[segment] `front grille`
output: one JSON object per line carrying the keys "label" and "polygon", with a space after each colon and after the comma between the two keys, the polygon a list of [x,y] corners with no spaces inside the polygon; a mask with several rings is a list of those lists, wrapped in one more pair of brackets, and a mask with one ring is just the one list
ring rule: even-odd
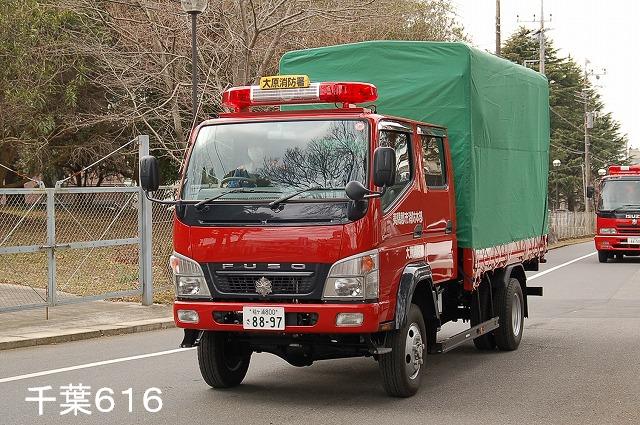
{"label": "front grille", "polygon": [[230,294],[256,294],[256,281],[264,277],[270,280],[272,284],[272,295],[303,295],[311,293],[314,288],[314,280],[313,276],[271,276],[268,274],[245,274],[241,275],[223,274],[225,275],[215,274],[215,285],[220,292]]}
{"label": "front grille", "polygon": [[640,235],[640,227],[623,227],[619,226],[617,230],[619,234],[625,234]]}
{"label": "front grille", "polygon": [[[235,263],[201,263],[213,299],[234,300],[254,300],[258,301],[271,299],[286,300],[294,299],[301,302],[321,300],[325,281],[332,264],[316,263],[307,263],[303,264],[283,262],[273,263],[252,263],[239,262]],[[271,292],[262,296],[256,289],[256,282],[264,278],[270,280],[270,285],[262,281],[261,290],[270,286]]]}

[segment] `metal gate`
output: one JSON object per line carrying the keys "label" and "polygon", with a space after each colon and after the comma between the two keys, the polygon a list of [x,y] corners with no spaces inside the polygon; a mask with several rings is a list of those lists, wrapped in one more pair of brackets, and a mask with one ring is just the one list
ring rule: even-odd
{"label": "metal gate", "polygon": [[[99,187],[69,188],[0,189],[0,312],[111,298],[124,298],[142,295],[143,305],[152,304],[152,276],[151,205],[139,187]],[[148,151],[148,137],[139,136],[141,154]]]}

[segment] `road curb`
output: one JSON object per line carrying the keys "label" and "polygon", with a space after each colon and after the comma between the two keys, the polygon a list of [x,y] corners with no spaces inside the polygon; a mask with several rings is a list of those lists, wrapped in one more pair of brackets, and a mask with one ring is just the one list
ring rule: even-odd
{"label": "road curb", "polygon": [[163,318],[121,323],[110,325],[97,326],[95,329],[90,328],[76,331],[72,329],[60,332],[44,332],[44,335],[32,338],[26,337],[17,337],[14,339],[6,339],[0,342],[0,351],[13,349],[83,340],[102,337],[128,334],[174,328],[175,324],[173,318]]}

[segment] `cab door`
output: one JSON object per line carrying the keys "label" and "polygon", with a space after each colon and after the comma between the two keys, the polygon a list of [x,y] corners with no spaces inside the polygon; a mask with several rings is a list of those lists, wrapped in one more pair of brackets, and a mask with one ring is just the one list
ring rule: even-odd
{"label": "cab door", "polygon": [[377,138],[378,146],[394,148],[396,155],[396,164],[395,181],[385,189],[384,194],[378,199],[381,216],[380,273],[380,282],[393,282],[393,285],[380,285],[380,298],[393,300],[397,293],[397,286],[400,282],[401,276],[407,264],[425,261],[424,241],[422,236],[423,222],[421,206],[423,196],[420,181],[418,159],[419,155],[416,128],[412,123],[395,120],[379,121]]}
{"label": "cab door", "polygon": [[419,173],[418,173],[422,188],[422,200],[421,205],[424,222],[423,235],[427,260],[431,267],[434,281],[436,283],[454,278],[455,254],[456,250],[455,235],[455,203],[451,170],[449,160],[450,156],[445,130],[426,126],[418,126]]}

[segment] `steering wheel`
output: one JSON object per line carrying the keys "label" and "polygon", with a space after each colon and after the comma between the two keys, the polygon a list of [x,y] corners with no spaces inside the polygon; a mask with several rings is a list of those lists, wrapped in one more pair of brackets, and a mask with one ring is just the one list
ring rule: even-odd
{"label": "steering wheel", "polygon": [[[230,183],[228,182],[232,181],[251,181],[251,179],[249,178],[244,177],[240,177],[230,176],[232,177],[227,177],[222,179],[220,182],[220,187],[224,187],[226,186],[222,186],[226,183]],[[226,187],[228,187],[228,184],[227,185]]]}

